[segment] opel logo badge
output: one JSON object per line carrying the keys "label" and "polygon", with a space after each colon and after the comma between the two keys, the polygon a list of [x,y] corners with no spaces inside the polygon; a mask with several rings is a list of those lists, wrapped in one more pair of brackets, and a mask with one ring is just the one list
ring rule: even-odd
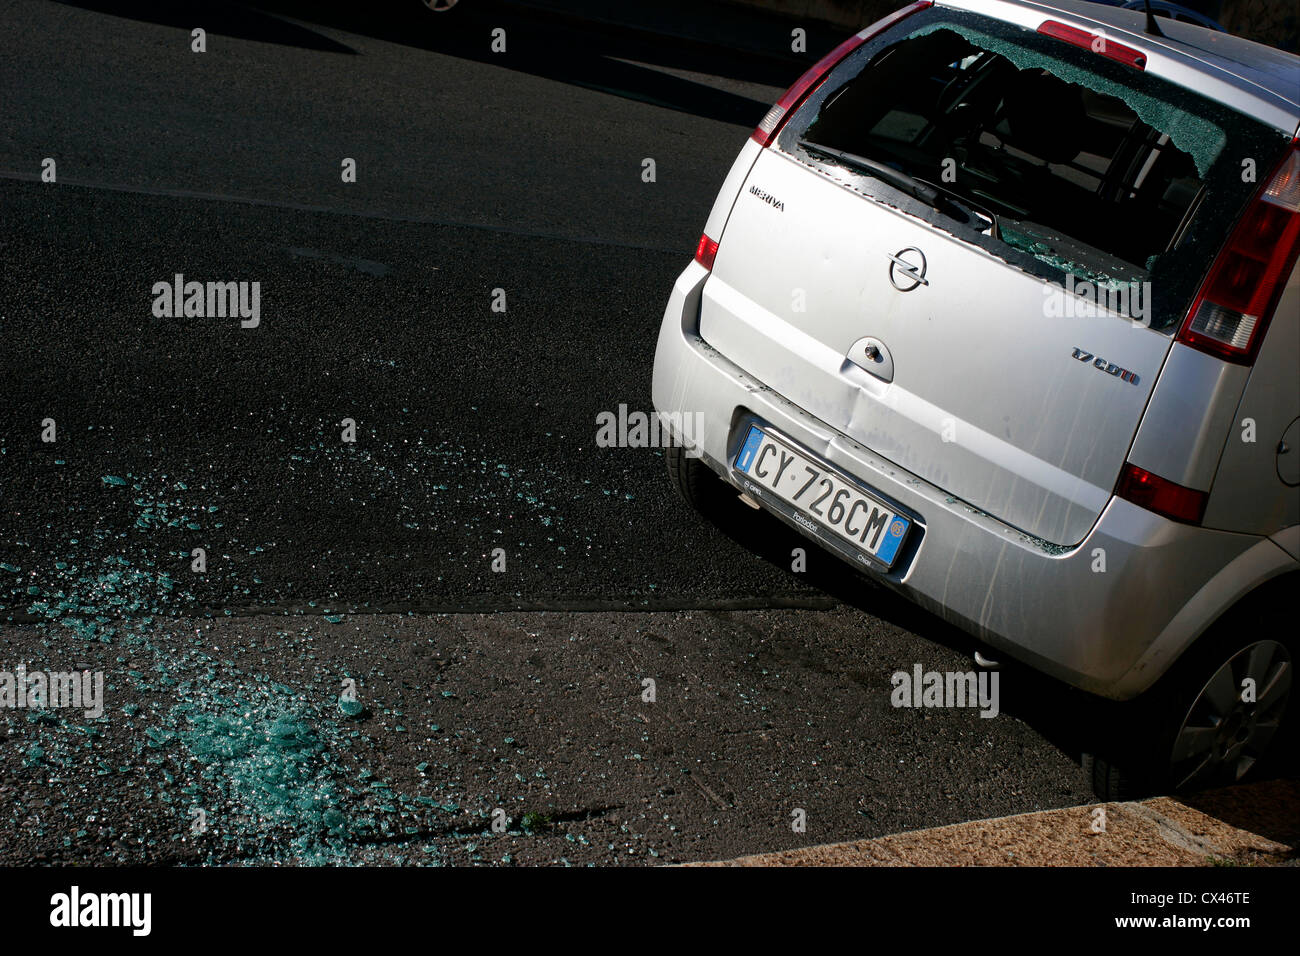
{"label": "opel logo badge", "polygon": [[917,247],[908,247],[901,250],[896,254],[889,256],[891,263],[889,270],[890,282],[901,292],[909,292],[921,285],[928,285],[928,281],[925,277],[927,264],[924,254]]}

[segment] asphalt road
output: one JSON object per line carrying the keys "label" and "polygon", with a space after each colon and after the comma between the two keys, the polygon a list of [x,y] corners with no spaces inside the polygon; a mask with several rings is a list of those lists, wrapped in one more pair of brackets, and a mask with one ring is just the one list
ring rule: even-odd
{"label": "asphalt road", "polygon": [[[643,602],[805,594],[807,589],[746,559],[744,548],[704,555],[679,539],[683,513],[664,492],[658,453],[596,448],[596,415],[603,410],[647,410],[655,330],[672,280],[688,260],[722,175],[775,88],[703,75],[692,81],[595,53],[601,43],[631,57],[652,51],[534,21],[506,22],[510,67],[488,62],[489,31],[459,18],[453,37],[438,34],[439,19],[383,20],[366,35],[299,26],[233,5],[214,5],[207,54],[192,54],[187,29],[60,4],[19,4],[8,21],[21,42],[3,50],[6,199],[4,326],[12,398],[3,410],[7,508],[15,535],[45,561],[72,535],[134,526],[141,509],[167,503],[202,516],[203,537],[161,526],[144,548],[205,546],[218,555],[191,589],[203,605],[226,608],[331,602],[388,607],[543,606],[580,599]],[[245,330],[235,320],[155,319],[152,286],[179,273],[195,280],[260,282],[261,325]],[[56,158],[57,186],[32,182],[45,156]],[[488,572],[495,547],[508,551],[507,573]],[[341,159],[357,160],[357,182],[342,183]],[[76,502],[50,527],[50,502]],[[356,421],[357,442],[342,442],[342,419]],[[656,182],[641,181],[644,158],[656,160]],[[46,418],[56,421],[57,442],[41,441]],[[506,312],[492,312],[494,289],[504,290]],[[101,482],[108,475],[131,479],[125,491]],[[6,563],[33,564],[20,544]]]}
{"label": "asphalt road", "polygon": [[[450,20],[311,3],[20,2],[0,5],[6,40],[0,47],[0,371],[0,664],[105,673],[104,716],[27,708],[0,713],[0,815],[15,838],[0,845],[0,861],[661,862],[724,857],[1088,801],[1076,758],[1079,700],[1047,681],[1006,670],[1000,716],[890,708],[891,673],[901,669],[971,670],[966,639],[813,551],[806,573],[790,572],[791,533],[740,505],[713,525],[696,518],[670,492],[659,451],[596,446],[596,415],[620,408],[648,411],[651,362],[660,313],[736,150],[798,66],[665,44],[490,6]],[[153,285],[179,274],[188,280],[259,283],[260,319],[155,317]],[[192,27],[206,29],[206,53],[191,52]],[[506,53],[491,52],[493,27],[505,26]],[[497,807],[510,819],[504,835],[489,829]],[[355,707],[338,703],[349,680],[359,688]],[[40,181],[44,158],[54,158],[57,182]],[[660,685],[656,702],[641,699],[646,677]],[[808,811],[806,831],[790,828],[793,810]],[[343,159],[356,160],[356,182],[341,179]],[[192,571],[193,548],[205,549],[206,571]]]}

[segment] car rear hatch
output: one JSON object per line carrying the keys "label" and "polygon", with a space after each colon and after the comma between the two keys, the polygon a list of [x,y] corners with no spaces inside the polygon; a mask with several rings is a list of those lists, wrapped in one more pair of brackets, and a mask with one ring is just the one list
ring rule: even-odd
{"label": "car rear hatch", "polygon": [[1066,546],[1082,540],[1109,499],[1176,329],[1205,270],[1254,187],[1242,180],[1240,156],[1254,156],[1262,167],[1286,145],[1277,132],[1145,73],[1117,43],[1105,55],[981,16],[935,7],[898,22],[851,51],[788,117],[754,164],[734,204],[701,300],[700,333],[706,341],[774,390],[874,452],[968,504],[1044,541]]}

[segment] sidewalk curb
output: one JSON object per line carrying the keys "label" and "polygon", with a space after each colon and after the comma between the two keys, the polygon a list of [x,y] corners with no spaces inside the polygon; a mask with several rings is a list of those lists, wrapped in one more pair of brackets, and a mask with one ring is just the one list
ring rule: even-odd
{"label": "sidewalk curb", "polygon": [[1295,865],[1300,861],[1300,780],[1274,780],[1208,792],[1182,799],[1159,797],[1137,802],[1093,804],[969,822],[858,841],[824,845],[686,865],[691,866],[1262,866]]}

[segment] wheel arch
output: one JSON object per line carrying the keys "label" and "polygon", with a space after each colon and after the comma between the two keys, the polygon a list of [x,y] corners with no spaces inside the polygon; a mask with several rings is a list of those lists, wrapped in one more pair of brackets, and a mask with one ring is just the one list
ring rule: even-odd
{"label": "wheel arch", "polygon": [[1146,691],[1161,679],[1184,656],[1222,631],[1225,623],[1260,613],[1300,587],[1300,562],[1267,537],[1262,539],[1226,565],[1186,603],[1128,672],[1113,696],[1118,699],[1129,699]]}

